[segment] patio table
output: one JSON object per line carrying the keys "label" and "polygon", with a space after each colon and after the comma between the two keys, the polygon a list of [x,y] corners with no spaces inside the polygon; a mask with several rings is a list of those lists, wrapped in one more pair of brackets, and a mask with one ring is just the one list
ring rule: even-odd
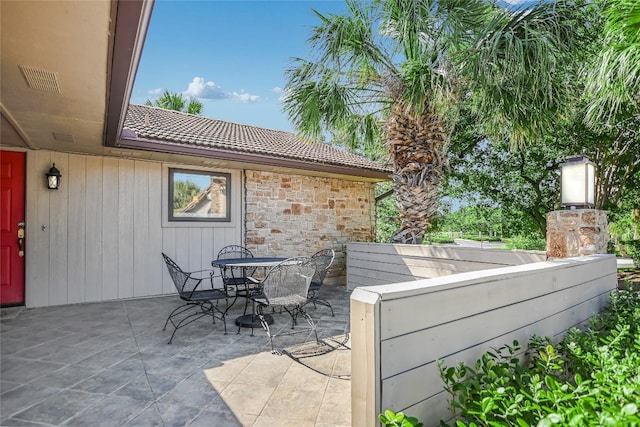
{"label": "patio table", "polygon": [[[251,258],[233,258],[212,260],[211,265],[214,267],[218,267],[223,269],[235,267],[250,268],[260,268],[267,269],[274,266],[287,259],[283,257],[255,257]],[[246,307],[245,309],[245,313],[237,318],[235,320],[235,324],[240,328],[258,328],[262,326],[259,318],[252,309],[252,314],[246,314]],[[268,324],[273,324],[273,316],[265,313],[264,317]],[[245,294],[247,299],[249,298],[248,287]]]}

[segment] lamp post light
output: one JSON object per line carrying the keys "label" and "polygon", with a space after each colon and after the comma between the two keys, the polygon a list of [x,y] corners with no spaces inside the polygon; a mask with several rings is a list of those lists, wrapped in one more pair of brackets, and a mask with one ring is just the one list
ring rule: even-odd
{"label": "lamp post light", "polygon": [[47,187],[48,189],[57,190],[59,187],[61,176],[62,176],[59,170],[55,167],[55,163],[53,163],[53,165],[50,169],[46,174],[47,180]]}
{"label": "lamp post light", "polygon": [[564,163],[560,165],[561,177],[560,199],[561,205],[566,209],[551,212],[547,214],[547,258],[568,258],[596,254],[607,254],[608,228],[606,212],[595,208],[595,165],[584,155],[569,156]]}
{"label": "lamp post light", "polygon": [[561,178],[561,205],[568,209],[594,208],[595,204],[595,166],[585,155],[575,155],[567,158],[565,163],[560,164]]}

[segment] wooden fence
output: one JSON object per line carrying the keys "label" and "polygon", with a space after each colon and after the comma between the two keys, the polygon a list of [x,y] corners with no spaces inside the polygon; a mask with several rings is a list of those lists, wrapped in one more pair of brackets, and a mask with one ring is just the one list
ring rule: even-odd
{"label": "wooden fence", "polygon": [[[403,270],[404,252],[410,251],[402,246],[380,245],[388,247],[369,252],[385,255],[373,260],[364,259],[360,250],[356,259],[348,249],[348,268],[358,271],[357,277],[348,271],[349,282],[353,287],[355,277],[364,283],[371,282],[372,286],[358,286],[351,295],[352,386],[352,426],[372,426],[378,424],[377,415],[387,409],[402,411],[423,421],[427,427],[451,418],[447,396],[435,361],[441,360],[449,367],[461,362],[474,363],[485,351],[517,340],[525,346],[533,334],[558,339],[571,327],[580,325],[602,309],[616,285],[616,261],[614,256],[602,255],[534,263],[455,274],[427,279],[394,282],[389,276],[379,277],[386,266],[395,265],[397,270]],[[415,272],[415,256],[412,252],[406,259],[405,275]],[[484,264],[481,259],[464,261]],[[502,261],[509,262],[506,253]],[[373,272],[365,273],[369,266]]]}

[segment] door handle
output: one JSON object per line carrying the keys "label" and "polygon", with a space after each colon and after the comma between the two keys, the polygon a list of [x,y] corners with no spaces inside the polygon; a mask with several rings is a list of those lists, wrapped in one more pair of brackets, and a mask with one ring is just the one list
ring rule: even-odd
{"label": "door handle", "polygon": [[19,249],[18,253],[19,257],[24,257],[24,238],[25,234],[23,226],[19,226],[17,234],[18,234],[18,245]]}

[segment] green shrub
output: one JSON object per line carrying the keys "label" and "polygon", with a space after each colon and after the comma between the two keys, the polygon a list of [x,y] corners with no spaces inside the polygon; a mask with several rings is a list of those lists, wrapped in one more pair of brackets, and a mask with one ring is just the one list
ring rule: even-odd
{"label": "green shrub", "polygon": [[630,240],[626,242],[628,255],[632,259],[634,264],[636,268],[640,268],[640,240]]}
{"label": "green shrub", "polygon": [[384,413],[379,415],[379,419],[384,427],[422,427],[423,423],[419,422],[416,418],[407,416],[401,412],[395,413],[390,410],[386,410]]}
{"label": "green shrub", "polygon": [[478,241],[485,241],[498,242],[502,239],[498,236],[492,236],[484,234],[480,235],[481,234],[463,234],[465,235],[455,236],[457,238]]}
{"label": "green shrub", "polygon": [[429,234],[424,240],[424,244],[432,244],[436,245],[443,244],[450,244],[454,243],[454,239],[450,237],[447,235]]}
{"label": "green shrub", "polygon": [[552,346],[550,339],[536,337],[530,341],[527,355],[531,362],[526,364],[517,356],[521,353],[518,341],[486,353],[472,367],[463,363],[456,367],[447,367],[439,363],[440,372],[451,398],[451,406],[457,418],[456,426],[550,426],[554,424],[572,426],[640,426],[640,295],[636,292],[621,291],[612,295],[610,303],[600,316],[595,316],[591,321],[591,327],[584,331],[571,329],[557,347]]}
{"label": "green shrub", "polygon": [[537,237],[532,237],[516,236],[518,237],[506,238],[504,239],[507,249],[534,250],[546,250],[546,239]]}

